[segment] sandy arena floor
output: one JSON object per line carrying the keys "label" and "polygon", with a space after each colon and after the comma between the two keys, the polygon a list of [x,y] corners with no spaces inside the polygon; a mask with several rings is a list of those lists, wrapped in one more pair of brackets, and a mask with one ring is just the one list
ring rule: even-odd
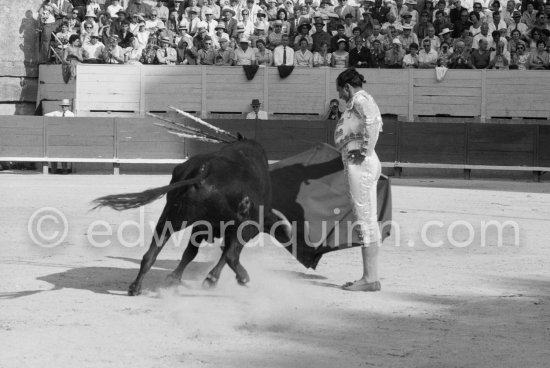
{"label": "sandy arena floor", "polygon": [[[0,173],[0,367],[240,367],[477,367],[548,367],[550,360],[550,183],[402,179],[393,181],[394,218],[400,226],[400,236],[394,235],[385,242],[381,253],[382,293],[356,293],[339,290],[338,285],[358,277],[361,265],[358,248],[325,255],[316,271],[306,270],[284,250],[272,245],[245,249],[242,260],[253,278],[248,289],[237,286],[232,272],[226,267],[216,291],[203,291],[199,284],[219,254],[219,247],[205,247],[184,275],[186,286],[164,288],[163,280],[176,265],[184,248],[171,240],[144,281],[144,294],[138,297],[126,297],[126,289],[135,276],[152,232],[147,223],[156,221],[164,203],[164,198],[140,210],[119,213],[109,210],[88,213],[90,200],[101,195],[140,190],[168,183],[169,176],[27,175]],[[66,216],[68,227],[67,238],[54,248],[39,247],[32,241],[39,216],[28,226],[33,212],[51,206]],[[90,241],[89,225],[100,220],[113,234],[93,237],[96,247]],[[482,221],[509,222],[499,242],[496,227],[489,228],[483,240]],[[62,229],[47,217],[42,224],[47,237]],[[141,236],[136,226],[124,221],[140,222],[140,215],[147,229]],[[422,241],[422,227],[430,221],[434,221]],[[517,245],[512,222],[517,223],[519,241]]]}

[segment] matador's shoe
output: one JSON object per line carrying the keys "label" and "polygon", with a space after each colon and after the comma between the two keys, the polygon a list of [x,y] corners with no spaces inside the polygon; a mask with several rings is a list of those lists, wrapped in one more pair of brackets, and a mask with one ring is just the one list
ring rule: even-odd
{"label": "matador's shoe", "polygon": [[381,283],[378,281],[373,282],[369,283],[359,283],[356,281],[352,282],[349,282],[343,285],[342,289],[350,291],[364,291],[371,292],[380,291],[381,289]]}

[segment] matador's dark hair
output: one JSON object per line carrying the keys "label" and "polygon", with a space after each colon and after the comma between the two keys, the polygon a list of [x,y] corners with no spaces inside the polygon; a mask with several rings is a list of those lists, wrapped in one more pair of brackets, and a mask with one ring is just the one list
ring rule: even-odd
{"label": "matador's dark hair", "polygon": [[355,68],[349,68],[338,75],[336,82],[338,87],[343,87],[347,84],[349,84],[353,87],[360,87],[366,82],[364,76],[358,72]]}

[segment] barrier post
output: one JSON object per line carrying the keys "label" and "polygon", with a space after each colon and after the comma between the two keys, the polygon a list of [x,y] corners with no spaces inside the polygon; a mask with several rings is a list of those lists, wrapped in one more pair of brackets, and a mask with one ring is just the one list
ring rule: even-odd
{"label": "barrier post", "polygon": [[484,68],[481,72],[482,76],[481,81],[481,102],[480,121],[485,124],[487,117],[487,104],[486,106],[487,101],[486,90],[487,90],[486,85],[487,72]]}
{"label": "barrier post", "polygon": [[[46,120],[43,116],[42,118],[43,124],[43,157],[46,158],[48,157],[48,148],[47,150],[48,144],[47,133]],[[44,175],[48,175],[49,171],[49,166],[48,161],[43,161],[42,164],[42,171]]]}
{"label": "barrier post", "polygon": [[140,74],[139,72],[140,78],[140,91],[139,112],[139,117],[144,119],[145,115],[145,91],[146,89],[144,73],[144,69],[143,65],[139,65],[140,70]]}
{"label": "barrier post", "polygon": [[413,122],[414,120],[414,78],[413,69],[409,67],[408,72],[408,78],[409,82],[408,89],[408,114],[407,118],[408,122]]}

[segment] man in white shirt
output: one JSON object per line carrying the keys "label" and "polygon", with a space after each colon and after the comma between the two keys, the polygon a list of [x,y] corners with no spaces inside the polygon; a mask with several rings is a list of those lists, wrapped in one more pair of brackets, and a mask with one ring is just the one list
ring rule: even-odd
{"label": "man in white shirt", "polygon": [[125,9],[120,5],[120,1],[118,0],[113,0],[111,6],[110,4],[107,8],[107,11],[111,17],[112,18],[118,18],[118,14],[117,14],[119,11]]}
{"label": "man in white shirt", "polygon": [[95,32],[90,38],[90,40],[85,44],[82,47],[84,59],[84,63],[89,63],[93,64],[98,63],[102,60],[102,56],[104,51],[104,47],[103,43],[99,41],[99,35]]}
{"label": "man in white shirt", "polygon": [[[54,111],[46,114],[43,116],[50,117],[75,117],[74,113],[70,111],[71,103],[69,99],[63,99],[60,105],[61,107],[61,111]],[[67,162],[61,162],[61,169],[62,167],[61,173],[59,170],[59,162],[53,162],[49,165],[51,165],[51,169],[53,173],[58,173],[67,174],[73,170],[69,167]]]}
{"label": "man in white shirt", "polygon": [[158,13],[158,17],[162,20],[165,21],[168,19],[169,15],[169,9],[165,6],[166,0],[158,0],[156,6],[152,9],[156,9]]}
{"label": "man in white shirt", "polygon": [[245,65],[255,65],[256,63],[255,51],[250,47],[249,48],[251,41],[245,38],[240,39],[240,47],[236,48],[234,52],[234,65],[240,66]]}
{"label": "man in white shirt", "polygon": [[431,48],[431,41],[428,39],[424,39],[422,44],[424,48],[419,52],[418,59],[418,67],[421,68],[427,68],[425,69],[435,68],[437,62],[438,56],[437,52]]}
{"label": "man in white shirt", "polygon": [[490,26],[486,23],[482,23],[481,27],[480,28],[481,32],[475,36],[474,36],[472,44],[472,49],[478,49],[479,47],[479,41],[482,39],[488,41],[486,42],[490,42],[489,27]]}
{"label": "man in white shirt", "polygon": [[277,66],[283,65],[292,66],[294,63],[294,50],[288,46],[289,42],[289,35],[284,34],[281,39],[281,45],[277,46],[273,51],[274,61],[274,65]]}
{"label": "man in white shirt", "polygon": [[268,120],[268,116],[266,111],[260,111],[260,107],[261,103],[258,99],[253,99],[251,104],[253,111],[247,114],[246,119],[247,119]]}

